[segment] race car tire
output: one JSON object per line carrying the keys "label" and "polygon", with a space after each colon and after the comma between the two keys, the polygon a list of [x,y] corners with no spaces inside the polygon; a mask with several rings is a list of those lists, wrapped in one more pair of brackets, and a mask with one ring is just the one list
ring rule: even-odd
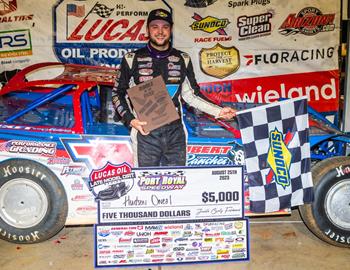
{"label": "race car tire", "polygon": [[68,210],[68,205],[66,193],[62,184],[54,173],[49,169],[40,163],[35,161],[15,158],[6,160],[0,163],[0,238],[9,242],[21,244],[39,243],[52,237],[58,233],[64,226],[66,221]]}
{"label": "race car tire", "polygon": [[340,247],[350,247],[350,157],[334,157],[322,161],[316,164],[312,169],[312,174],[314,186],[314,200],[312,204],[306,204],[299,207],[299,211],[304,222],[309,229],[320,239],[330,244]]}

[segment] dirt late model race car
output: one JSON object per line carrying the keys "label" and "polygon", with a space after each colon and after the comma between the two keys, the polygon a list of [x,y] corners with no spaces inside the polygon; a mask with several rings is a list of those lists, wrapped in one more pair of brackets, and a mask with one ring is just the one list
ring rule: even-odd
{"label": "dirt late model race car", "polygon": [[[28,67],[17,73],[0,91],[0,238],[15,243],[35,243],[50,239],[66,225],[97,223],[97,208],[96,199],[107,200],[123,196],[127,193],[129,186],[123,182],[105,187],[97,184],[103,168],[117,164],[133,164],[128,130],[120,123],[114,121],[110,95],[116,71],[108,68],[55,63],[43,63]],[[321,239],[331,244],[350,248],[350,158],[345,155],[350,141],[347,135],[340,132],[337,127],[315,112],[310,109],[310,139],[315,199],[313,203],[299,207],[302,218],[309,229]],[[244,154],[237,123],[233,121],[228,123],[213,119],[189,109],[184,112],[184,122],[188,131],[187,166],[240,165],[244,165]],[[245,199],[246,215],[250,215],[247,183],[245,183]],[[240,110],[249,104],[231,104]],[[96,179],[96,184],[91,184],[91,178]]]}

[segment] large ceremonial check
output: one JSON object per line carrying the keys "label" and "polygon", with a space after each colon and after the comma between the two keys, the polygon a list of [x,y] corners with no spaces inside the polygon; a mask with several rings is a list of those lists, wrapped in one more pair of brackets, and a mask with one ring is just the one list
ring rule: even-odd
{"label": "large ceremonial check", "polygon": [[133,223],[140,224],[160,222],[164,223],[169,222],[189,222],[194,220],[198,221],[229,220],[242,218],[244,214],[243,207],[243,182],[242,167],[224,167],[219,167],[197,168],[187,167],[175,168],[133,169],[133,177],[126,180],[123,182],[124,192],[121,196],[117,196],[116,199],[105,201],[101,200],[99,203],[98,219],[99,223],[129,224]]}

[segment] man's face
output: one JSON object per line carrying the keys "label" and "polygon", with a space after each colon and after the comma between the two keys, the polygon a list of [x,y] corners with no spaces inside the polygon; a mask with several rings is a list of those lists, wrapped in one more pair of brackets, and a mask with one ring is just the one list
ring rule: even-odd
{"label": "man's face", "polygon": [[164,50],[168,48],[171,35],[171,31],[172,29],[171,25],[167,22],[163,20],[155,20],[150,22],[147,28],[150,41],[153,47],[160,50]]}

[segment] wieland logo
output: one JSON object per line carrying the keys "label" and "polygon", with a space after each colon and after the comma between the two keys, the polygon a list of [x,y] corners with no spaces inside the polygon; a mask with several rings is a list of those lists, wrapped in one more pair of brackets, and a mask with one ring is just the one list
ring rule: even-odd
{"label": "wieland logo", "polygon": [[[273,172],[276,183],[280,185],[285,189],[286,187],[290,185],[290,173],[289,173],[291,161],[292,156],[286,145],[286,143],[283,138],[283,134],[275,128],[275,130],[271,131],[269,137],[270,144],[270,148],[268,152],[268,157],[267,161]],[[267,176],[267,181],[268,183],[271,177],[271,172]],[[287,144],[290,142],[289,138]]]}

